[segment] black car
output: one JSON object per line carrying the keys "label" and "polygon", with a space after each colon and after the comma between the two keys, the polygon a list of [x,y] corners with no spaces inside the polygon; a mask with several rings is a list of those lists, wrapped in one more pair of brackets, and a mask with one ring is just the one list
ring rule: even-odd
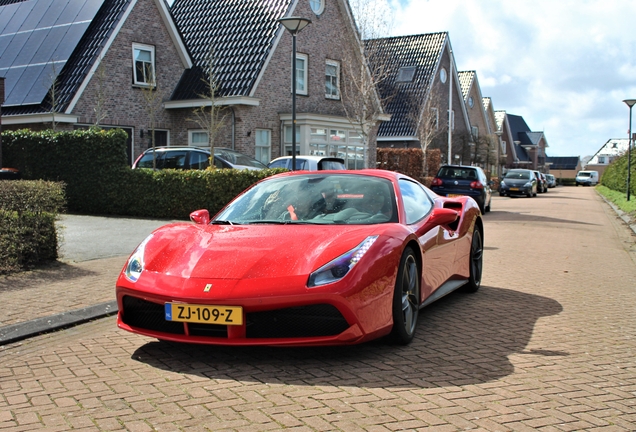
{"label": "black car", "polygon": [[[141,154],[133,164],[131,168],[153,168],[153,158],[156,169],[206,169],[209,165],[210,154],[209,150],[201,148],[184,146],[174,147],[157,147],[148,149]],[[251,157],[227,148],[214,148],[214,163],[217,168],[243,169],[254,170],[267,169],[266,165]]]}
{"label": "black car", "polygon": [[490,211],[491,207],[491,190],[486,176],[483,170],[479,167],[474,166],[452,165],[444,165],[439,169],[437,174],[431,184],[431,189],[439,195],[451,197],[455,196],[464,195],[472,197],[477,203],[482,213]]}
{"label": "black car", "polygon": [[524,169],[512,169],[506,173],[500,183],[499,192],[500,196],[524,195],[528,197],[537,196],[538,182],[537,178],[532,170]]}
{"label": "black car", "polygon": [[548,186],[547,179],[544,174],[539,171],[535,170],[532,171],[537,179],[537,192],[540,193],[544,193],[548,192]]}

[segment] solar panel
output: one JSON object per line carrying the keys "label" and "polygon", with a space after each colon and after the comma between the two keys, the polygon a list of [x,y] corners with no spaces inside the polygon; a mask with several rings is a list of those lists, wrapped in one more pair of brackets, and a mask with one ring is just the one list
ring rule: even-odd
{"label": "solar panel", "polygon": [[60,73],[105,0],[29,0],[0,7],[0,76],[5,76],[6,94],[5,106],[33,104],[40,104],[48,93],[55,74]]}

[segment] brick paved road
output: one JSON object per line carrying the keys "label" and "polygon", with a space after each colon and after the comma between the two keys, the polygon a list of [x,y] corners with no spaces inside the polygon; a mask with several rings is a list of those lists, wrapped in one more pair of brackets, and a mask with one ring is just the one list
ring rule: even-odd
{"label": "brick paved road", "polygon": [[532,199],[494,198],[493,211],[485,216],[485,275],[483,288],[475,295],[454,294],[424,309],[415,341],[408,347],[387,346],[379,342],[355,347],[308,349],[237,348],[200,347],[159,342],[116,330],[113,317],[0,347],[0,430],[56,430],[234,430],[359,431],[427,430],[448,431],[471,429],[493,431],[636,430],[636,242],[632,234],[591,188],[558,188]]}

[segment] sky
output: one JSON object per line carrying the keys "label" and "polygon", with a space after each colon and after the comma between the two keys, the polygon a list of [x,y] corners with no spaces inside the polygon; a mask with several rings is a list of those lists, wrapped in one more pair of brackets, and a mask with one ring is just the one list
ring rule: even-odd
{"label": "sky", "polygon": [[[622,100],[636,97],[636,1],[630,0],[386,0],[394,18],[389,33],[394,36],[448,31],[458,71],[476,71],[483,97],[491,97],[495,109],[522,116],[532,131],[543,131],[548,142],[547,155],[552,156],[590,156],[596,153],[609,138],[628,138],[630,110]],[[636,130],[636,118],[631,126]]]}

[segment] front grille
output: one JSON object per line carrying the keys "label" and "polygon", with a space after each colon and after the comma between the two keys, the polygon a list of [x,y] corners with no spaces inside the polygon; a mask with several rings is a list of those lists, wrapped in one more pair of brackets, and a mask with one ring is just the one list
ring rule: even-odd
{"label": "front grille", "polygon": [[188,323],[189,334],[193,336],[213,337],[222,338],[228,338],[227,327],[229,326],[223,325],[214,324],[194,323]]}
{"label": "front grille", "polygon": [[247,338],[281,338],[334,336],[339,334],[350,326],[335,306],[325,304],[305,306],[250,313],[246,313],[246,332]]}
{"label": "front grille", "polygon": [[170,321],[166,321],[164,305],[146,301],[138,298],[127,296],[123,296],[123,308],[122,321],[129,326],[148,330],[174,334],[185,334],[183,323]]}

